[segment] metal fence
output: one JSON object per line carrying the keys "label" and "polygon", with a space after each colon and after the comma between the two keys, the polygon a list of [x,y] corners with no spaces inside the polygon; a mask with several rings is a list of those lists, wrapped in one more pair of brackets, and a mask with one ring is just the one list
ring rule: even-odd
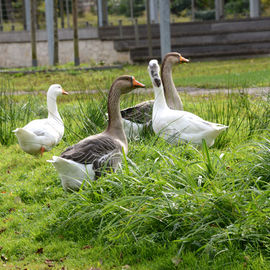
{"label": "metal fence", "polygon": [[[98,4],[104,2],[106,7],[106,25],[129,25],[134,24],[135,20],[140,24],[145,24],[147,20],[146,12],[147,2],[150,10],[151,23],[155,23],[159,22],[158,9],[159,0],[77,0],[78,20],[78,27],[81,28],[98,25]],[[16,31],[29,30],[29,6],[31,1],[34,1],[36,6],[36,29],[46,29],[45,8],[45,0],[0,0],[0,31]],[[197,0],[183,1],[187,4],[184,7],[179,4],[181,1],[171,1],[171,13],[170,18],[171,22],[182,22],[206,20],[215,20],[217,15],[216,13],[215,4],[223,0],[212,0],[212,4],[205,6],[199,5],[202,1]],[[57,2],[57,6],[58,28],[72,28],[72,0],[52,0]],[[234,5],[237,1],[225,1],[224,12],[220,19],[227,19],[246,18],[250,16],[249,6],[248,1],[242,1],[243,3],[241,7]],[[260,16],[270,16],[270,1],[261,1],[260,9],[261,11]]]}
{"label": "metal fence", "polygon": [[[29,7],[31,0],[0,0],[0,31],[16,31],[29,30],[29,21],[31,16]],[[78,18],[78,27],[81,28],[87,27],[91,25],[97,26],[97,14],[96,1],[94,0],[81,1],[79,0],[77,5],[79,17]],[[57,1],[57,6],[58,28],[72,28],[72,0],[54,0]],[[36,18],[36,29],[46,29],[45,8],[45,0],[35,0]]]}

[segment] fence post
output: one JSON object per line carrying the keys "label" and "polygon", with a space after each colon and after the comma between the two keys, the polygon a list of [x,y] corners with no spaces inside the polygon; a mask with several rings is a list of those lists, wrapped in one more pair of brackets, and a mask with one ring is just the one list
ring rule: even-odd
{"label": "fence post", "polygon": [[36,40],[36,0],[31,0],[31,38],[32,56],[32,66],[36,67],[37,65],[37,57]]}
{"label": "fence post", "polygon": [[0,0],[0,31],[3,31],[3,20],[2,5],[2,1]]}
{"label": "fence post", "polygon": [[217,21],[223,19],[224,17],[224,0],[215,0],[215,17]]}
{"label": "fence post", "polygon": [[255,18],[260,16],[260,1],[258,0],[249,0],[250,8],[250,16],[251,18]]}
{"label": "fence post", "polygon": [[59,63],[58,46],[58,22],[57,5],[57,1],[53,1],[53,13],[54,31],[54,65],[57,65]]}
{"label": "fence post", "polygon": [[69,15],[69,0],[66,0],[66,8],[67,22],[67,27],[70,28]]}
{"label": "fence post", "polygon": [[31,30],[31,11],[30,4],[30,0],[24,0],[25,6],[25,12],[26,26],[26,30],[29,31]]}
{"label": "fence post", "polygon": [[53,17],[54,19],[53,12],[53,0],[45,0],[46,16],[46,25],[48,40],[48,49],[49,61],[49,65],[53,65],[54,63],[54,28]]}
{"label": "fence post", "polygon": [[122,20],[118,20],[119,26],[119,36],[122,40],[123,36],[123,31],[122,24]]}
{"label": "fence post", "polygon": [[2,11],[2,1],[0,1],[0,26],[2,27],[3,18]]}
{"label": "fence post", "polygon": [[159,0],[160,8],[160,33],[161,53],[161,58],[163,59],[166,54],[171,51],[171,43],[170,24],[170,1],[168,0]]}
{"label": "fence post", "polygon": [[135,41],[136,46],[140,45],[139,44],[139,36],[138,21],[136,17],[133,21],[134,23],[134,27]]}
{"label": "fence post", "polygon": [[103,26],[107,26],[108,24],[108,13],[107,0],[102,0],[102,9],[103,17],[102,15],[103,22]]}
{"label": "fence post", "polygon": [[148,48],[148,55],[150,58],[153,57],[152,39],[152,34],[150,14],[150,5],[149,1],[151,0],[146,0],[146,4],[147,20],[147,32]]}
{"label": "fence post", "polygon": [[192,17],[192,21],[195,21],[195,0],[191,0],[191,9]]}
{"label": "fence post", "polygon": [[72,0],[72,4],[73,20],[73,31],[74,49],[74,62],[75,66],[79,66],[80,65],[79,52],[79,46],[78,33],[77,16],[77,0]]}
{"label": "fence post", "polygon": [[97,0],[97,4],[98,20],[98,25],[99,27],[103,26],[103,20],[102,16],[103,18],[102,14],[103,16],[102,9],[102,0]]}
{"label": "fence post", "polygon": [[150,0],[149,7],[150,5],[150,19],[151,23],[153,23],[157,24],[159,22],[158,17],[158,4],[157,0]]}
{"label": "fence post", "polygon": [[130,17],[132,21],[134,17],[133,6],[133,0],[130,0]]}
{"label": "fence post", "polygon": [[61,27],[63,30],[64,26],[64,5],[63,1],[65,0],[59,0],[60,2],[60,9],[61,23]]}

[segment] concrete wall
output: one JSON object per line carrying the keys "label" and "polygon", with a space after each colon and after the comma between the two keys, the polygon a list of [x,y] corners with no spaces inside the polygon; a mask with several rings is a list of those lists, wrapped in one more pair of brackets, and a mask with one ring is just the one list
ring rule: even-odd
{"label": "concrete wall", "polygon": [[[122,63],[130,62],[129,52],[118,52],[114,49],[114,45],[113,41],[102,41],[97,38],[97,34],[91,30],[91,34],[86,31],[79,32],[79,43],[80,63],[104,62],[105,64]],[[30,36],[28,32],[10,32],[8,33],[0,33],[0,67],[29,67],[32,65]],[[72,34],[71,30],[59,31],[59,62],[62,64],[74,61],[73,45]],[[48,45],[45,31],[38,31],[37,36],[37,49],[38,65],[48,65],[49,61],[48,56]]]}

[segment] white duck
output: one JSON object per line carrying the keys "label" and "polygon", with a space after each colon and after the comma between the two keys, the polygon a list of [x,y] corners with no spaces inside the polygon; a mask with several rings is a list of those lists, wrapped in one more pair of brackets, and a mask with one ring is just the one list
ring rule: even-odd
{"label": "white duck", "polygon": [[57,108],[57,104],[56,102],[57,96],[64,94],[65,95],[69,94],[58,84],[54,84],[49,87],[47,94],[48,118],[44,119],[38,119],[32,121],[22,128],[18,128],[13,131],[17,137],[20,147],[26,152],[30,154],[35,155],[40,153],[42,155],[44,151],[49,151],[56,145],[60,142],[64,133],[64,125]]}
{"label": "white duck", "polygon": [[[121,110],[121,113],[123,121],[124,129],[127,137],[132,139],[137,138],[144,128],[152,127],[152,112],[153,108],[154,100],[150,100],[138,104],[132,107]],[[172,69],[173,65],[185,62],[189,62],[189,60],[183,57],[180,53],[175,52],[171,52],[166,54],[162,62],[161,71],[161,78],[164,86],[164,90],[165,96],[168,106],[172,109],[179,110],[183,110],[183,106],[182,101],[178,93],[173,81],[172,74]]]}
{"label": "white duck", "polygon": [[152,124],[154,132],[162,137],[170,143],[175,144],[183,142],[190,142],[194,144],[201,145],[204,138],[208,147],[213,145],[216,137],[224,130],[228,127],[226,126],[206,121],[199,117],[187,111],[173,110],[169,108],[166,102],[162,82],[159,73],[160,69],[157,60],[151,60],[148,67],[148,71],[154,88],[155,100],[153,108],[152,120]]}
{"label": "white duck", "polygon": [[59,174],[61,179],[62,185],[65,190],[77,190],[82,186],[83,181],[87,181],[87,178],[93,180],[100,176],[104,168],[107,170],[115,170],[121,162],[122,148],[126,155],[128,151],[128,145],[125,133],[124,133],[120,110],[120,95],[129,92],[134,89],[140,87],[145,87],[144,85],[136,81],[134,77],[125,75],[117,78],[112,85],[108,97],[108,115],[109,119],[107,129],[102,133],[90,136],[82,140],[76,144],[68,148],[62,153],[60,157],[53,156],[52,160],[47,161],[52,163]]}

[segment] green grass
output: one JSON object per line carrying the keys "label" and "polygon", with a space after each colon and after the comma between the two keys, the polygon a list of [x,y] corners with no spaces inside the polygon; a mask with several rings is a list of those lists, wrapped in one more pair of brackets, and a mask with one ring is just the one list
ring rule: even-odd
{"label": "green grass", "polygon": [[[66,147],[89,135],[102,131],[106,125],[106,102],[107,92],[100,91],[94,95],[73,95],[61,97],[58,102],[65,126],[65,134],[60,144],[42,157],[34,157],[22,152],[11,132],[13,128],[22,126],[32,119],[46,117],[45,95],[9,96],[9,92],[17,90],[16,83],[17,77],[2,78],[2,94],[0,98],[0,173],[0,234],[1,266],[11,269],[16,267],[31,269],[90,269],[95,267],[101,269],[258,269],[270,269],[270,212],[269,121],[270,109],[269,100],[242,93],[195,96],[181,95],[186,109],[210,121],[226,124],[230,127],[218,137],[213,147],[209,149],[205,146],[198,148],[188,145],[171,146],[152,134],[147,134],[136,141],[129,142],[129,153],[123,160],[122,169],[102,177],[97,181],[86,184],[85,188],[76,193],[67,193],[63,191],[58,175],[52,166],[46,160],[61,153]],[[225,64],[239,73],[260,74],[261,78],[268,66],[266,59],[256,59],[253,71],[247,67],[251,60],[207,63],[209,78],[221,76]],[[125,107],[153,97],[152,93],[139,95],[129,94],[122,98],[120,107]],[[104,74],[94,71],[92,81],[98,90],[106,87]],[[138,80],[144,82],[139,75],[149,81],[138,67],[126,66],[125,70],[135,72]],[[199,63],[193,66],[193,72],[200,68],[200,76],[208,75],[203,68],[206,63]],[[190,65],[181,65],[174,74],[175,80],[179,80],[180,72]],[[76,90],[82,85],[77,75],[71,79],[78,83]],[[241,91],[247,85],[238,81],[236,85]],[[116,74],[112,70],[106,80],[111,81]],[[36,75],[35,79],[41,83],[44,75]],[[57,74],[51,74],[50,78],[58,82]],[[27,81],[31,82],[28,76],[18,77]],[[216,80],[214,87],[219,87]],[[229,79],[223,83],[230,84]]]}
{"label": "green grass", "polygon": [[[262,87],[269,86],[270,82],[270,63],[269,58],[254,58],[256,59],[236,60],[232,60],[213,62],[196,62],[187,64],[176,66],[173,71],[176,86],[189,87],[214,88],[229,88],[240,89],[248,87]],[[76,90],[109,89],[112,82],[119,74],[129,74],[134,76],[139,80],[146,84],[147,88],[152,86],[147,71],[147,65],[126,65],[121,69],[117,69],[97,71],[89,71],[85,72],[77,71],[38,74],[30,74],[26,75],[21,73],[15,74],[0,74],[0,81],[11,81],[15,91],[47,91],[49,85],[56,82],[61,84],[67,91]],[[71,64],[65,66],[70,69]]]}

